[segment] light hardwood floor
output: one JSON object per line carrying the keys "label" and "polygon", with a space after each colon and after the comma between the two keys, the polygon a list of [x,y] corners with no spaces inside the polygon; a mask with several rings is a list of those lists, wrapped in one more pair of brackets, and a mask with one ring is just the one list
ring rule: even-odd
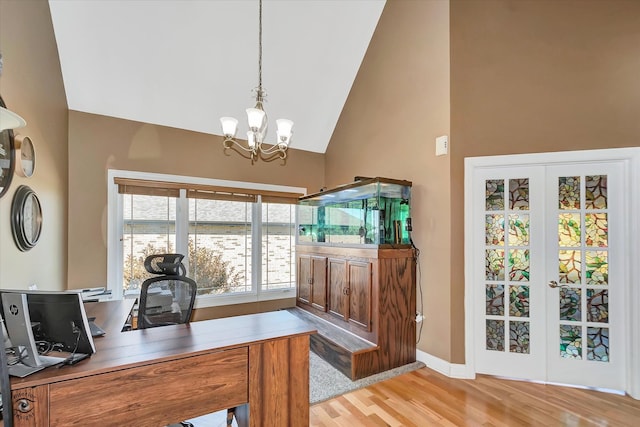
{"label": "light hardwood floor", "polygon": [[366,426],[588,426],[640,426],[640,402],[630,397],[597,391],[478,376],[475,380],[452,379],[427,368],[423,368],[311,406],[310,425],[317,427],[343,426],[347,427]]}

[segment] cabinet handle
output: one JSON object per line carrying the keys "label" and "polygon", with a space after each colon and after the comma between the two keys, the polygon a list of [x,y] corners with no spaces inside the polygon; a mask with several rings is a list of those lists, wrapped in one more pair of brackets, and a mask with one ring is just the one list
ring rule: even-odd
{"label": "cabinet handle", "polygon": [[350,293],[350,288],[343,288],[343,294],[345,295],[349,295]]}
{"label": "cabinet handle", "polygon": [[549,287],[554,288],[563,288],[570,289],[570,286],[565,284],[558,284],[557,281],[550,281],[548,284]]}

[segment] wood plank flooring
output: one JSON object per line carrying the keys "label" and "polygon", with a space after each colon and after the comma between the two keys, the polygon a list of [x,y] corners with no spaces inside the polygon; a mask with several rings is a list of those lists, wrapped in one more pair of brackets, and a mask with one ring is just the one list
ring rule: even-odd
{"label": "wood plank flooring", "polygon": [[479,376],[474,380],[451,379],[427,368],[423,368],[311,406],[310,415],[310,425],[315,427],[400,426],[486,426],[490,427],[507,426],[640,426],[640,401],[625,396],[597,391],[500,379],[487,376]]}

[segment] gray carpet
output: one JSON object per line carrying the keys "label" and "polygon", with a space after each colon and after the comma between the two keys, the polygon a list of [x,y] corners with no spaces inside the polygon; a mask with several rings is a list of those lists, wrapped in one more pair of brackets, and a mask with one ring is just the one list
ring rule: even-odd
{"label": "gray carpet", "polygon": [[407,365],[393,369],[358,380],[352,381],[314,353],[310,351],[310,404],[314,404],[381,381],[415,370],[422,368],[425,364],[417,361]]}

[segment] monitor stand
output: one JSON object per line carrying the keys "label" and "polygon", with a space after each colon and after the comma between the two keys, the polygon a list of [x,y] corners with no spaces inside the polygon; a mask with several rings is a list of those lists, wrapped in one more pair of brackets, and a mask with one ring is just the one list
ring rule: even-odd
{"label": "monitor stand", "polygon": [[36,355],[40,363],[36,366],[30,366],[23,363],[17,363],[13,365],[9,365],[8,370],[9,375],[22,378],[32,374],[41,370],[48,367],[64,363],[67,359],[63,357],[59,357],[40,355]]}
{"label": "monitor stand", "polygon": [[39,371],[45,368],[44,366],[33,367],[25,365],[18,363],[19,364],[10,365],[8,368],[8,372],[10,376],[18,377],[23,378],[34,373]]}

